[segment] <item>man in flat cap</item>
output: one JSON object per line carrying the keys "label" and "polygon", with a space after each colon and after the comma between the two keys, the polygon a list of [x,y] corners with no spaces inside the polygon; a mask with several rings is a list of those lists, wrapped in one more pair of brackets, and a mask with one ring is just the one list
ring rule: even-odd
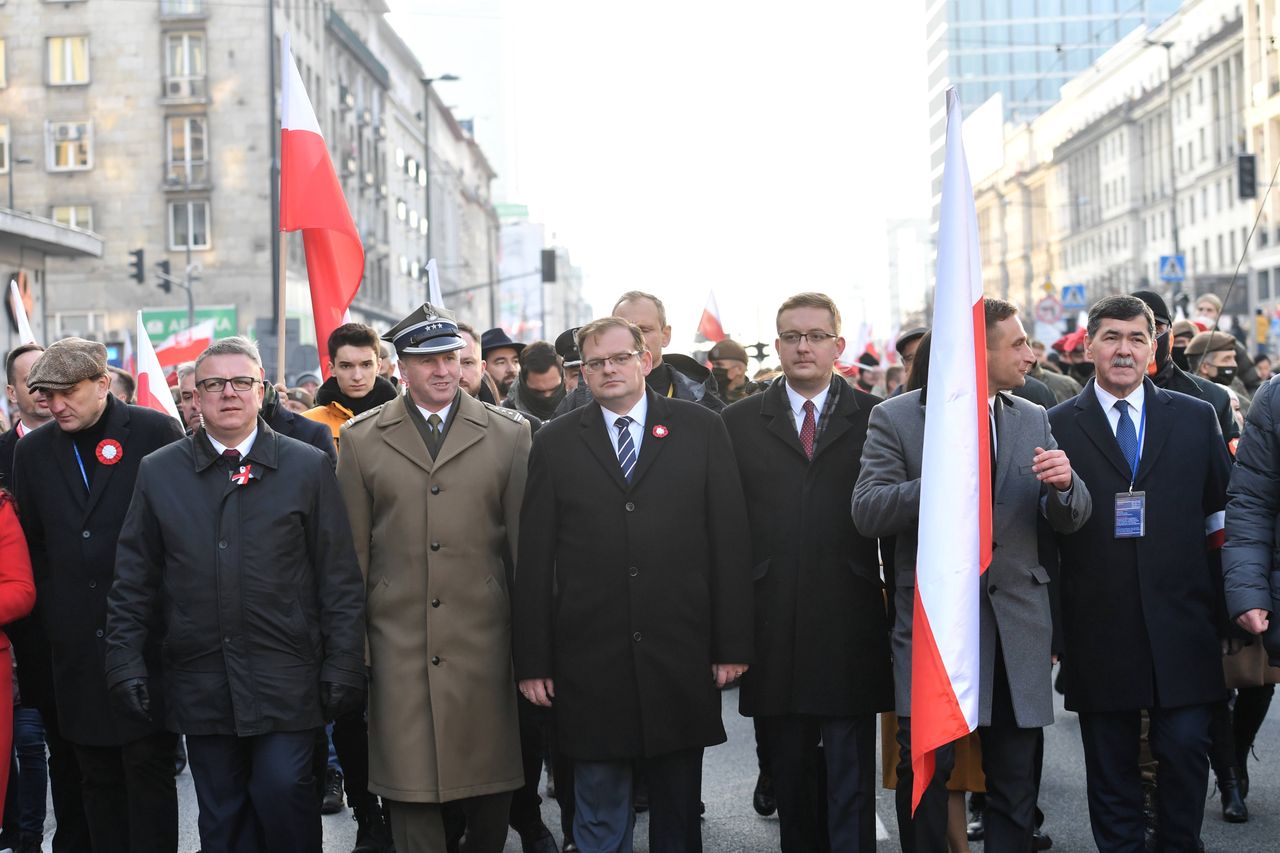
{"label": "man in flat cap", "polygon": [[143,456],[183,437],[179,422],[152,410],[122,403],[111,395],[104,345],[73,337],[53,343],[31,367],[26,386],[44,395],[56,425],[33,431],[16,446],[12,484],[32,558],[42,619],[51,644],[54,691],[61,733],[75,749],[81,771],[84,808],[94,850],[103,853],[151,851],[170,853],[177,848],[177,802],[173,771],[176,736],[164,730],[165,712],[159,667],[161,630],[154,631],[141,656],[155,688],[151,722],[135,719],[109,700],[104,664],[107,597],[115,572],[116,546]]}
{"label": "man in flat cap", "polygon": [[511,620],[506,565],[513,563],[530,443],[529,427],[521,414],[484,403],[459,391],[459,354],[466,345],[451,314],[425,303],[384,336],[396,349],[407,394],[355,418],[344,427],[338,473],[367,590],[367,646],[371,671],[369,709],[369,790],[390,801],[393,842],[400,853],[446,850],[441,804],[456,802],[467,819],[467,850],[496,853],[504,847],[511,793],[523,784],[511,646]]}
{"label": "man in flat cap", "polygon": [[708,353],[708,359],[713,365],[713,373],[722,398],[726,403],[731,403],[760,392],[765,387],[749,380],[747,376],[749,357],[744,347],[731,339],[725,338],[715,344]]}

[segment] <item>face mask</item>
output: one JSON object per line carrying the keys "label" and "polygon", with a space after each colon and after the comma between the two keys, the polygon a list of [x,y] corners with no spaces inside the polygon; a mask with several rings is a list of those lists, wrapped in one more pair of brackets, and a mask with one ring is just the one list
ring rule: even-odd
{"label": "face mask", "polygon": [[1189,371],[1189,363],[1185,351],[1186,347],[1184,346],[1173,346],[1171,349],[1171,359],[1179,368],[1185,371]]}
{"label": "face mask", "polygon": [[1216,368],[1216,374],[1211,378],[1213,382],[1222,385],[1231,385],[1236,375],[1236,367],[1228,367],[1220,366]]}
{"label": "face mask", "polygon": [[1170,349],[1171,335],[1167,330],[1164,334],[1157,336],[1156,341],[1154,364],[1155,370],[1164,369],[1170,358]]}
{"label": "face mask", "polygon": [[713,367],[711,371],[718,389],[723,392],[727,390],[729,385],[729,381],[727,369],[719,367]]}
{"label": "face mask", "polygon": [[1072,376],[1082,384],[1086,383],[1094,375],[1095,365],[1090,361],[1071,365],[1069,369]]}

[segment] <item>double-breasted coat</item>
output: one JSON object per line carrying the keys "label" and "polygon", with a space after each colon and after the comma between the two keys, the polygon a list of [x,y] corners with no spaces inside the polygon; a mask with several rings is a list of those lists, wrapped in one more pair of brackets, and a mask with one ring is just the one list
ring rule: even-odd
{"label": "double-breasted coat", "polygon": [[107,692],[105,669],[107,597],[114,577],[117,542],[132,496],[141,460],[149,453],[183,437],[178,421],[149,409],[123,404],[108,394],[103,441],[115,440],[121,449],[113,464],[98,463],[87,490],[70,435],[54,423],[31,432],[17,444],[14,461],[13,490],[30,550],[37,589],[37,609],[51,645],[54,686],[61,733],[72,743],[95,746],[119,746],[161,730],[165,716],[163,680],[160,664],[161,618],[158,609],[150,615],[154,630],[143,654],[151,680],[153,722],[142,722],[117,711]]}
{"label": "double-breasted coat", "polygon": [[1079,396],[1055,407],[1049,414],[1055,437],[1094,494],[1097,508],[1087,524],[1075,533],[1060,538],[1066,708],[1084,713],[1161,707],[1172,708],[1218,701],[1225,695],[1220,639],[1226,631],[1220,553],[1206,534],[1221,529],[1231,462],[1213,409],[1207,402],[1158,388],[1144,379],[1146,420],[1135,490],[1146,492],[1146,535],[1140,538],[1115,538],[1114,495],[1129,490],[1133,476],[1090,381]]}
{"label": "double-breasted coat", "polygon": [[780,378],[762,393],[735,402],[722,414],[732,441],[747,503],[752,549],[755,613],[755,662],[744,677],[740,693],[740,711],[747,716],[785,715],[856,716],[890,709],[892,698],[892,677],[885,607],[876,540],[859,534],[847,510],[859,470],[868,417],[878,398],[851,387],[838,377],[831,380],[831,413],[818,437],[812,462],[802,449],[785,384]]}
{"label": "double-breasted coat", "polygon": [[605,761],[657,756],[724,742],[719,697],[712,678],[712,665],[752,662],[752,599],[746,513],[739,475],[721,417],[695,403],[661,397],[647,390],[647,416],[631,483],[624,478],[599,405],[595,401],[545,423],[533,442],[515,580],[516,660],[519,679],[553,678],[555,693],[553,704],[561,749],[572,758]]}
{"label": "double-breasted coat", "polygon": [[408,394],[350,421],[343,429],[337,474],[350,518],[358,561],[365,577],[368,657],[371,668],[369,709],[370,791],[390,799],[409,802],[442,802],[516,789],[523,784],[511,644],[511,606],[504,562],[516,549],[530,444],[529,427],[520,414],[495,408],[460,393],[453,404],[444,440],[433,460],[414,418],[420,416]]}
{"label": "double-breasted coat", "polygon": [[[1039,561],[1038,518],[1043,514],[1054,531],[1077,531],[1091,515],[1092,503],[1086,477],[1075,471],[1068,497],[1037,480],[1032,468],[1036,448],[1053,449],[1059,446],[1043,407],[1002,393],[996,416],[996,471],[993,486],[992,561],[980,580],[980,725],[990,725],[997,644],[1002,649],[1015,719],[1020,728],[1049,726],[1054,720],[1051,679],[1052,619],[1048,573]],[[852,505],[854,522],[865,536],[896,536],[895,569],[896,623],[892,630],[897,714],[909,717],[911,710],[912,623],[919,535],[930,535],[918,529],[926,408],[923,392],[913,391],[883,402],[873,410]]]}

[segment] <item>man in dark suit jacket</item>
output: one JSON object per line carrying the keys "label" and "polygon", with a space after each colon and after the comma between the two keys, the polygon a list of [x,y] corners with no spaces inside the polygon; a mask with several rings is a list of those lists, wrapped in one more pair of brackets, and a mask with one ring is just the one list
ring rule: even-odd
{"label": "man in dark suit jacket", "polygon": [[1153,354],[1155,320],[1147,303],[1129,295],[1101,299],[1090,311],[1086,344],[1097,371],[1080,395],[1049,412],[1054,434],[1094,493],[1098,508],[1083,529],[1060,538],[1066,707],[1079,713],[1085,755],[1090,815],[1095,842],[1101,850],[1143,850],[1142,788],[1138,764],[1140,711],[1149,711],[1151,751],[1159,763],[1158,847],[1168,850],[1197,850],[1207,787],[1211,705],[1225,695],[1220,640],[1226,629],[1220,550],[1230,462],[1213,409],[1207,402],[1157,388],[1145,375]]}
{"label": "man in dark suit jacket", "polygon": [[[747,500],[755,581],[755,662],[741,685],[740,712],[756,719],[777,799],[782,853],[818,850],[828,838],[831,851],[875,850],[875,714],[891,708],[892,684],[888,636],[876,541],[858,534],[847,508],[858,473],[868,417],[878,398],[851,387],[831,370],[844,345],[836,305],[826,294],[801,293],[786,300],[777,313],[777,348],[785,377],[761,393],[734,403],[722,414],[733,444]],[[827,824],[821,826],[814,778],[826,776]],[[825,767],[815,767],[818,754],[825,757]]]}
{"label": "man in dark suit jacket", "polygon": [[[69,337],[52,344],[31,369],[27,387],[44,393],[56,423],[34,431],[17,444],[12,483],[30,550],[42,617],[52,645],[53,683],[62,735],[74,746],[81,770],[84,807],[95,853],[172,853],[177,847],[177,803],[173,773],[176,736],[164,730],[163,691],[158,689],[153,722],[138,721],[119,711],[109,699],[104,668],[106,600],[114,574],[117,541],[132,495],[140,460],[149,453],[183,436],[178,422],[152,410],[121,403],[111,395],[105,348],[99,343]],[[159,686],[160,630],[143,655]]]}
{"label": "man in dark suit jacket", "polygon": [[[984,845],[992,853],[1021,853],[1031,848],[1036,797],[1037,753],[1043,727],[1053,723],[1050,577],[1038,561],[1038,520],[1042,515],[1056,531],[1076,531],[1091,514],[1091,495],[1081,476],[1072,470],[1073,458],[1058,447],[1044,408],[1005,393],[1019,386],[1035,359],[1014,305],[990,297],[985,301],[988,404],[994,452],[991,564],[980,578],[980,646],[981,656],[979,726],[988,791]],[[853,520],[864,536],[896,536],[894,654],[899,747],[897,809],[903,848],[910,853],[945,851],[947,809],[945,785],[954,759],[949,746],[938,752],[937,769],[913,817],[910,807],[913,780],[910,759],[911,672],[917,548],[920,534],[919,519],[927,387],[883,402],[871,414],[859,478],[853,493]]]}
{"label": "man in dark suit jacket", "polygon": [[534,441],[521,521],[514,591],[515,660],[521,693],[537,705],[554,708],[562,751],[576,761],[574,840],[583,853],[631,850],[633,766],[648,777],[650,796],[650,851],[701,851],[699,803],[702,749],[725,741],[718,690],[745,673],[752,654],[750,556],[743,533],[748,523],[737,470],[722,420],[696,404],[661,397],[645,389],[645,375],[652,363],[639,328],[620,318],[605,318],[584,326],[578,334],[586,378],[596,401],[546,423]]}

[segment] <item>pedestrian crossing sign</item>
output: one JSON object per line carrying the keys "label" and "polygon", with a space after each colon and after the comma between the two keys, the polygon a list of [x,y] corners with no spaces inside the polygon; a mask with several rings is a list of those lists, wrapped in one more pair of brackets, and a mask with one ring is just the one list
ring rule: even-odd
{"label": "pedestrian crossing sign", "polygon": [[1084,284],[1069,284],[1062,287],[1062,308],[1069,310],[1084,310],[1087,306],[1086,289]]}
{"label": "pedestrian crossing sign", "polygon": [[1185,255],[1179,255],[1161,256],[1159,264],[1159,276],[1162,281],[1170,283],[1181,282],[1185,280]]}

